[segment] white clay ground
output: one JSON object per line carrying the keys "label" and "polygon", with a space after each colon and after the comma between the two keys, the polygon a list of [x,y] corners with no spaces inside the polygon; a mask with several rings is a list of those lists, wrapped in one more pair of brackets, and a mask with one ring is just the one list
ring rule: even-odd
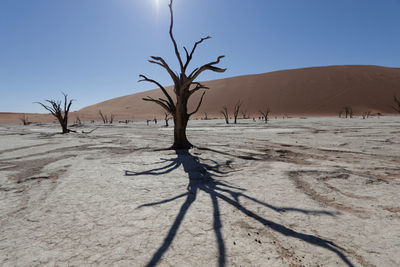
{"label": "white clay ground", "polygon": [[[188,151],[161,150],[172,144],[173,127],[165,128],[162,121],[147,127],[145,122],[108,126],[88,124],[67,135],[54,134],[60,130],[58,125],[0,125],[0,266],[7,266],[226,266],[400,266],[400,117],[376,117],[367,119],[312,118],[272,119],[267,125],[260,121],[240,120],[238,125],[225,125],[222,120],[191,121],[188,130],[189,140],[199,147]],[[90,134],[80,133],[97,128]]]}

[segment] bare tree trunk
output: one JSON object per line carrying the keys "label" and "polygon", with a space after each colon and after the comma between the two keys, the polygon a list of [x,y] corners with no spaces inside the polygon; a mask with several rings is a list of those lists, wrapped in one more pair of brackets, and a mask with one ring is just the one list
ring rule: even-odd
{"label": "bare tree trunk", "polygon": [[169,114],[168,112],[164,112],[165,116],[165,126],[168,127],[169,125],[168,121],[169,121],[170,118],[169,117],[168,118]]}
{"label": "bare tree trunk", "polygon": [[394,105],[392,107],[393,109],[399,113],[400,113],[400,99],[396,97],[398,96],[394,95]]}
{"label": "bare tree trunk", "polygon": [[187,106],[185,102],[178,98],[178,102],[176,104],[176,111],[173,117],[174,117],[174,142],[171,148],[174,149],[189,149],[193,147],[193,146],[188,140],[186,136],[186,128],[189,120],[189,116],[187,113]]}
{"label": "bare tree trunk", "polygon": [[221,112],[223,115],[225,119],[226,124],[229,124],[229,115],[228,110],[226,106],[224,106]]}
{"label": "bare tree trunk", "polygon": [[237,119],[239,112],[240,108],[243,103],[240,99],[235,105],[234,110],[234,124],[237,124]]}

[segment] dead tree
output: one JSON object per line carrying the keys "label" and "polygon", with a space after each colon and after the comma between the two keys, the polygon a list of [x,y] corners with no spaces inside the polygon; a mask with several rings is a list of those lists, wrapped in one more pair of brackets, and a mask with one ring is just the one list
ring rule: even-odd
{"label": "dead tree", "polygon": [[34,102],[39,104],[47,110],[55,117],[56,117],[60,124],[62,128],[62,133],[64,134],[72,131],[67,128],[68,124],[68,114],[73,101],[75,101],[73,99],[68,101],[68,95],[64,93],[62,93],[64,96],[64,103],[62,108],[62,101],[50,100],[44,100],[50,104],[51,105],[47,105],[40,102]]}
{"label": "dead tree", "polygon": [[264,119],[265,123],[269,122],[268,121],[268,116],[270,112],[270,110],[269,106],[266,106],[264,109],[259,111],[262,116]]}
{"label": "dead tree", "polygon": [[400,98],[399,100],[395,94],[394,97],[394,105],[392,107],[393,109],[399,113],[400,113]]}
{"label": "dead tree", "polygon": [[165,98],[160,98],[156,99],[149,96],[143,99],[143,100],[157,103],[173,116],[174,124],[174,141],[171,149],[188,149],[194,146],[188,141],[186,134],[186,129],[190,117],[198,111],[202,103],[205,92],[204,90],[195,109],[190,113],[187,106],[189,99],[192,95],[200,90],[209,88],[200,83],[195,81],[202,72],[209,70],[216,72],[223,72],[227,69],[218,68],[216,66],[224,56],[219,56],[216,61],[211,62],[195,69],[188,74],[187,73],[187,69],[193,57],[193,55],[198,45],[199,45],[204,41],[211,38],[210,36],[205,37],[194,43],[193,47],[190,51],[185,47],[186,60],[183,60],[179,51],[178,46],[173,35],[173,0],[170,0],[169,6],[170,14],[170,20],[169,35],[172,42],[176,58],[177,58],[180,68],[178,72],[174,72],[162,57],[158,57],[152,56],[149,62],[160,66],[166,70],[174,83],[173,90],[176,100],[175,102],[165,88],[158,82],[143,75],[139,75],[142,79],[138,82],[146,81],[155,84],[160,88]]}
{"label": "dead tree", "polygon": [[224,106],[220,112],[222,113],[225,119],[226,124],[229,124],[229,115],[228,110],[226,106]]}
{"label": "dead tree", "polygon": [[169,123],[168,122],[170,118],[169,117],[169,113],[168,112],[164,112],[165,118],[165,127],[168,127],[169,125]]}
{"label": "dead tree", "polygon": [[234,109],[234,124],[238,123],[237,122],[237,118],[240,110],[241,105],[242,107],[243,102],[240,100],[235,104]]}
{"label": "dead tree", "polygon": [[348,117],[352,118],[353,116],[353,111],[351,107],[349,106],[345,106],[344,108],[345,114],[345,118],[349,118]]}
{"label": "dead tree", "polygon": [[79,114],[76,114],[75,118],[75,122],[74,123],[78,125],[81,125],[82,124]]}
{"label": "dead tree", "polygon": [[28,117],[27,118],[26,114],[23,114],[20,118],[20,119],[24,126],[31,124],[31,122],[29,122]]}
{"label": "dead tree", "polygon": [[99,110],[99,114],[104,124],[107,124],[108,123],[108,119],[107,115],[103,115],[103,114],[101,110]]}
{"label": "dead tree", "polygon": [[243,117],[243,119],[247,119],[248,118],[247,114],[247,110],[245,110],[241,112]]}
{"label": "dead tree", "polygon": [[204,119],[204,120],[208,120],[208,115],[205,111],[204,116],[205,114]]}
{"label": "dead tree", "polygon": [[371,116],[371,111],[366,111],[368,112],[363,112],[362,115],[363,119],[368,118]]}
{"label": "dead tree", "polygon": [[115,114],[110,114],[110,118],[109,123],[112,124],[113,124],[115,116],[113,115]]}

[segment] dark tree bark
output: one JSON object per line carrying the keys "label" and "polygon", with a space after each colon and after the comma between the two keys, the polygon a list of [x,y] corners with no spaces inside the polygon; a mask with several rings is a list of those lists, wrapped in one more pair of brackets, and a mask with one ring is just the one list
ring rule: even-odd
{"label": "dark tree bark", "polygon": [[104,115],[101,110],[99,110],[99,114],[104,124],[107,124],[108,123],[108,119],[107,115]]}
{"label": "dark tree bark", "polygon": [[168,127],[169,125],[169,123],[168,122],[170,118],[169,117],[169,113],[168,112],[164,112],[165,116],[165,126]]}
{"label": "dark tree bark", "polygon": [[223,114],[226,124],[229,124],[229,115],[228,110],[226,106],[224,106],[220,112]]}
{"label": "dark tree bark", "polygon": [[345,117],[348,118],[348,117],[352,118],[353,116],[353,111],[351,107],[349,106],[345,106],[344,109],[345,113]]}
{"label": "dark tree bark", "polygon": [[241,107],[243,103],[240,99],[235,105],[234,108],[234,124],[237,124],[237,118]]}
{"label": "dark tree bark", "polygon": [[183,61],[176,42],[173,35],[173,10],[172,8],[173,0],[170,0],[169,6],[170,14],[170,24],[169,33],[174,49],[175,55],[178,61],[180,69],[178,73],[174,72],[169,66],[163,58],[152,56],[149,62],[160,66],[166,70],[170,76],[174,84],[175,102],[163,86],[158,82],[143,75],[138,76],[142,79],[138,82],[149,82],[158,86],[161,90],[165,98],[161,98],[155,99],[149,96],[142,100],[154,102],[158,104],[173,116],[174,124],[174,141],[171,149],[188,149],[194,147],[188,140],[186,134],[187,125],[190,117],[198,111],[202,103],[205,91],[202,94],[195,110],[189,113],[187,106],[190,97],[199,90],[209,89],[209,88],[200,83],[195,81],[202,72],[209,70],[216,72],[223,72],[227,69],[218,68],[216,66],[224,56],[219,56],[216,61],[211,62],[195,69],[187,76],[187,69],[193,57],[193,55],[198,45],[199,45],[204,41],[211,38],[210,36],[202,38],[194,44],[191,52],[185,46],[184,48],[187,60]]}
{"label": "dark tree bark", "polygon": [[394,97],[394,105],[392,107],[393,109],[399,113],[400,113],[400,98],[399,100],[395,94]]}
{"label": "dark tree bark", "polygon": [[64,100],[63,109],[62,106],[62,101],[50,100],[44,100],[50,104],[51,105],[47,105],[40,102],[34,102],[39,104],[47,110],[55,117],[56,117],[60,124],[62,128],[62,133],[64,134],[69,132],[72,131],[68,129],[68,115],[71,105],[74,100],[69,100],[68,102],[68,95],[64,93],[62,93],[64,96]]}
{"label": "dark tree bark", "polygon": [[31,124],[31,122],[29,122],[28,117],[27,118],[26,114],[23,114],[20,118],[20,119],[24,126]]}
{"label": "dark tree bark", "polygon": [[265,109],[259,111],[262,115],[262,116],[264,119],[265,123],[269,122],[268,121],[268,116],[270,112],[270,108],[267,106],[266,105]]}
{"label": "dark tree bark", "polygon": [[248,119],[247,112],[247,110],[245,110],[241,112],[243,117],[243,119]]}

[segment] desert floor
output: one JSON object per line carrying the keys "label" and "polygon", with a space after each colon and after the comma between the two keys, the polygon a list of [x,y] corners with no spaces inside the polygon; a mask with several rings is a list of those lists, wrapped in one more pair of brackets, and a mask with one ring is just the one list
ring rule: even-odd
{"label": "desert floor", "polygon": [[[173,127],[164,128],[162,120],[147,127],[145,122],[109,126],[88,124],[75,129],[78,133],[59,135],[59,125],[0,125],[0,266],[72,265],[166,266],[400,266],[400,117],[376,117],[367,119],[311,118],[273,119],[267,124],[260,121],[242,120],[236,125],[225,125],[222,120],[191,121],[188,130],[189,140],[199,147],[186,151],[162,150],[172,144]],[[88,135],[81,132],[97,129]]]}

